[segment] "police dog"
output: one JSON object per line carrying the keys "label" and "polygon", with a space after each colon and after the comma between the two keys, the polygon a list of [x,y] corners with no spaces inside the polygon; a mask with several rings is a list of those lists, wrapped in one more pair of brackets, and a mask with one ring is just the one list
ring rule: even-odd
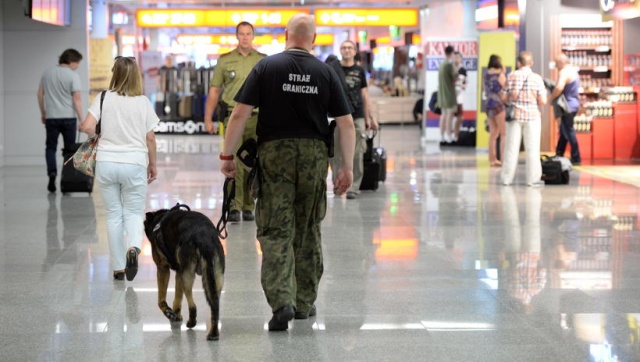
{"label": "police dog", "polygon": [[[201,213],[189,210],[189,206],[178,204],[169,210],[163,209],[147,213],[144,223],[145,233],[150,242],[152,249],[152,256],[157,268],[158,298],[158,306],[166,317],[171,321],[182,321],[181,309],[183,293],[186,297],[189,309],[189,319],[186,326],[192,329],[196,324],[197,309],[193,299],[192,288],[196,274],[201,275],[207,301],[211,308],[211,327],[207,336],[207,340],[219,340],[219,334],[218,325],[219,317],[220,295],[222,290],[225,267],[225,258],[222,245],[217,230],[209,218]],[[168,306],[166,298],[170,275],[170,269],[175,270],[175,298],[173,304],[173,309]]]}

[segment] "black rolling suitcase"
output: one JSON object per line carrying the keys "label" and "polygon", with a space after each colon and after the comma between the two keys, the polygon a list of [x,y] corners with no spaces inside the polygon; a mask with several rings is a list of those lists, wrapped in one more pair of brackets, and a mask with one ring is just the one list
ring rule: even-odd
{"label": "black rolling suitcase", "polygon": [[378,157],[380,166],[380,170],[379,181],[383,182],[386,181],[387,167],[387,153],[385,149],[380,146],[380,137],[378,140],[378,146],[374,148],[374,139],[377,133],[375,130],[372,134],[368,134],[366,139],[367,147],[364,157],[365,162],[373,158],[374,157]]}
{"label": "black rolling suitcase", "polygon": [[364,166],[363,177],[360,185],[359,190],[372,190],[374,191],[378,189],[380,172],[380,164],[379,157],[374,156],[374,158],[368,161],[366,159],[364,162]]}
{"label": "black rolling suitcase", "polygon": [[381,162],[381,156],[373,146],[373,140],[375,133],[371,136],[367,136],[367,149],[363,156],[363,177],[360,185],[359,190],[377,190],[379,184],[382,171]]}
{"label": "black rolling suitcase", "polygon": [[380,164],[380,175],[379,180],[382,182],[386,181],[387,167],[387,154],[386,150],[382,147],[376,147],[375,150],[375,154],[376,152],[379,156]]}
{"label": "black rolling suitcase", "polygon": [[75,143],[71,149],[63,149],[63,165],[60,184],[61,192],[64,194],[72,192],[83,192],[92,193],[94,178],[84,174],[73,167],[73,160],[64,164],[65,161],[72,157],[77,150],[83,143]]}

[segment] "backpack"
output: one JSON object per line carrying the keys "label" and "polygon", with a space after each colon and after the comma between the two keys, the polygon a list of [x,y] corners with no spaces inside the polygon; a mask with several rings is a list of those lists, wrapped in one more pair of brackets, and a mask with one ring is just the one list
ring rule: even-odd
{"label": "backpack", "polygon": [[437,91],[434,91],[431,96],[428,106],[430,110],[434,113],[439,115],[441,114],[441,110],[437,105]]}

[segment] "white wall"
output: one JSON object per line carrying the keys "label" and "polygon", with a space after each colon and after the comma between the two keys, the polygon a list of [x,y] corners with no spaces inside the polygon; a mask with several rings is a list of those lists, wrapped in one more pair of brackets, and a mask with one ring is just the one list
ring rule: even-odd
{"label": "white wall", "polygon": [[[4,166],[5,140],[4,142],[5,136],[4,128],[5,120],[4,112],[5,106],[5,102],[4,75],[5,71],[4,64],[4,32],[2,27],[0,25],[0,93],[0,168]],[[0,5],[0,19],[4,19],[4,7]]]}
{"label": "white wall", "polygon": [[[0,100],[4,103],[0,113],[0,134],[2,138],[0,152],[4,151],[4,165],[42,165],[45,175],[45,129],[40,120],[40,115],[36,96],[41,74],[48,67],[57,64],[59,55],[67,48],[76,48],[84,57],[77,71],[81,77],[83,105],[83,112],[87,111],[89,86],[88,67],[89,59],[87,21],[87,0],[71,0],[71,26],[63,27],[45,24],[26,18],[23,14],[22,1],[5,1],[1,5],[2,38],[0,42],[1,61],[0,89],[5,98]],[[60,163],[62,160],[61,152],[58,152]],[[59,149],[62,145],[62,138],[59,139]]]}

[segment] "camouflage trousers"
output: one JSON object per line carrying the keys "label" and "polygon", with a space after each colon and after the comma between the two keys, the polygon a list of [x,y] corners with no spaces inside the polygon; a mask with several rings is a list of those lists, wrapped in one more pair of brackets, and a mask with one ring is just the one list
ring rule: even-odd
{"label": "camouflage trousers", "polygon": [[[248,184],[248,179],[249,171],[236,156],[234,160],[236,168],[235,181],[236,187],[234,200],[232,200],[230,210],[249,211],[254,211],[254,200],[250,193],[250,188]],[[253,113],[250,118],[244,130],[242,138],[236,146],[235,148],[234,157],[240,147],[247,139],[252,138],[257,139],[256,133],[257,119],[257,113]],[[228,124],[229,118],[228,116],[224,121],[225,129]]]}
{"label": "camouflage trousers", "polygon": [[310,139],[284,139],[266,142],[259,146],[258,152],[261,177],[260,193],[257,201],[256,210],[257,235],[262,251],[261,283],[268,302],[274,312],[286,304],[292,304],[298,311],[305,312],[309,310],[317,298],[318,287],[323,271],[323,260],[321,242],[321,224],[326,212],[326,179],[328,171],[327,145],[322,141]]}

